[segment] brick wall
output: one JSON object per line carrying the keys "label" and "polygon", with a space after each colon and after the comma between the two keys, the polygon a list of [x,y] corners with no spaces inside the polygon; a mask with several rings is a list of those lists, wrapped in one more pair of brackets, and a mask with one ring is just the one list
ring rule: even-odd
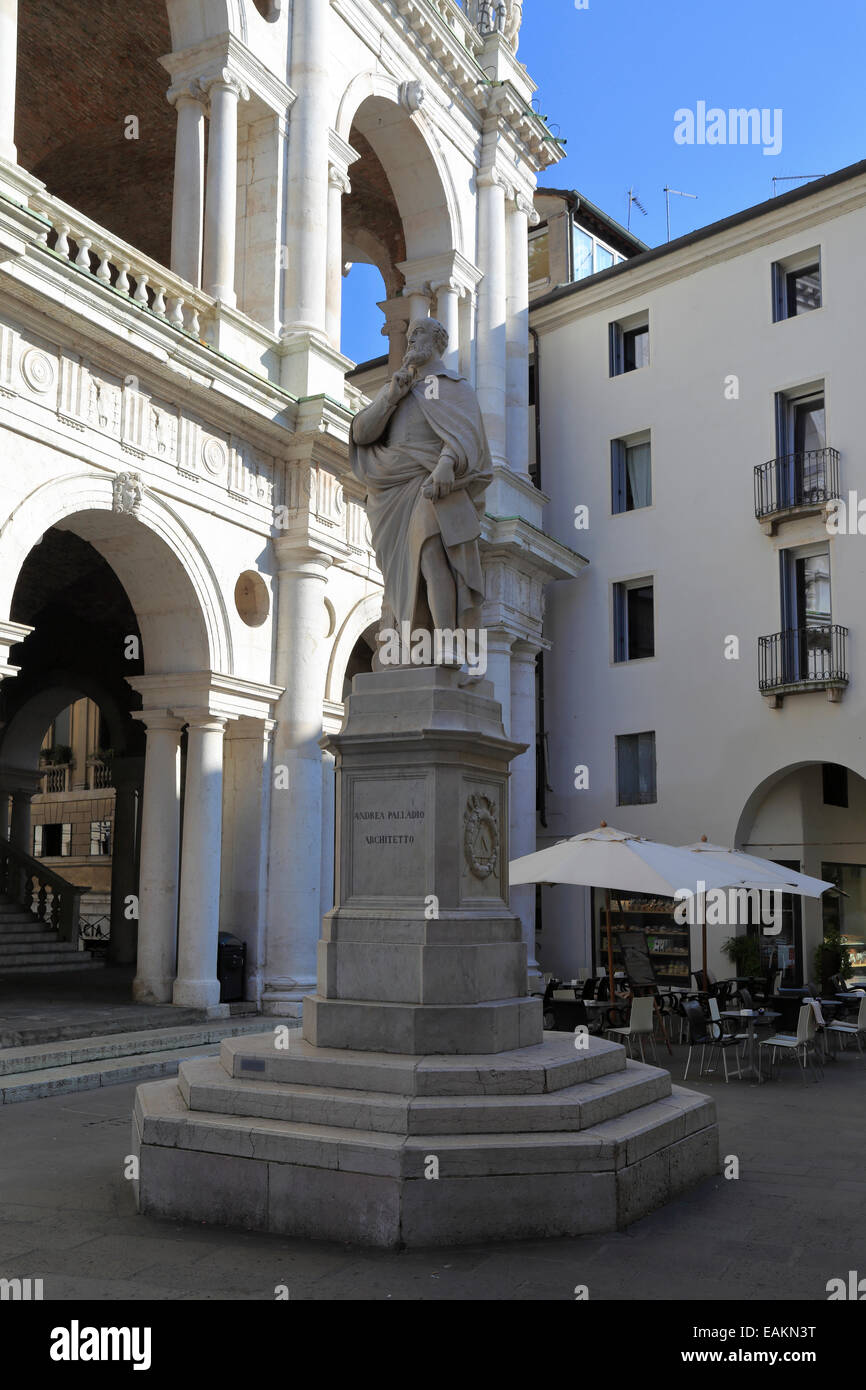
{"label": "brick wall", "polygon": [[[19,6],[19,31],[16,139],[21,165],[46,183],[49,192],[63,199],[132,244],[167,265],[169,256],[176,114],[165,100],[170,78],[157,60],[172,49],[164,0],[138,0],[128,4],[110,0],[27,0]],[[139,118],[140,139],[130,140],[124,137],[124,119],[131,114]]]}

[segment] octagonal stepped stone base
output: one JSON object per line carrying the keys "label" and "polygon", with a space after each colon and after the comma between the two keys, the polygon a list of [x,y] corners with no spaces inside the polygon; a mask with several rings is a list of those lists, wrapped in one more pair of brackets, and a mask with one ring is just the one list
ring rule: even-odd
{"label": "octagonal stepped stone base", "polygon": [[386,1247],[447,1245],[480,1241],[598,1233],[624,1227],[720,1168],[714,1102],[672,1084],[667,1071],[627,1060],[622,1046],[592,1038],[586,1051],[576,1051],[572,1034],[547,1034],[543,1043],[491,1056],[400,1056],[314,1047],[297,1031],[284,1052],[275,1047],[275,1033],[223,1041],[220,1058],[183,1062],[179,1077],[138,1087],[133,1122],[133,1150],[141,1156],[136,1195],[140,1212],[290,1235]]}

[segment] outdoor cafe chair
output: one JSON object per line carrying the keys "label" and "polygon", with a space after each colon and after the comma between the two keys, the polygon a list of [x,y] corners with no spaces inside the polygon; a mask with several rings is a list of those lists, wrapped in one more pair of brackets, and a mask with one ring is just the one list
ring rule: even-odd
{"label": "outdoor cafe chair", "polygon": [[684,1009],[684,1004],[689,1000],[699,1003],[703,1013],[703,1007],[700,1003],[700,996],[696,993],[689,991],[682,991],[677,997],[673,1005],[672,1016],[676,1018],[679,1028],[678,1043],[682,1044],[687,1034],[689,1025],[687,1016]]}
{"label": "outdoor cafe chair", "polygon": [[[727,1051],[731,1046],[736,1050],[738,1043],[737,1036],[711,1031],[713,1027],[712,1020],[708,1021],[699,1002],[694,999],[685,999],[682,1006],[689,1028],[689,1049],[683,1079],[687,1079],[693,1049],[698,1046],[702,1048],[699,1075],[704,1074],[706,1049],[710,1048],[709,1061],[712,1065],[713,1051],[718,1049],[722,1056],[725,1082],[728,1083],[729,1077],[727,1058]],[[737,1070],[729,1073],[738,1076],[742,1075],[741,1065],[738,1060]]]}
{"label": "outdoor cafe chair", "polygon": [[620,1037],[628,1040],[629,1057],[632,1056],[632,1038],[637,1037],[640,1049],[641,1061],[645,1061],[643,1039],[647,1034],[652,1042],[654,1057],[657,1062],[657,1056],[654,1032],[654,999],[652,994],[633,998],[628,1025],[620,1027],[608,1027],[605,1031],[610,1038]]}
{"label": "outdoor cafe chair", "polygon": [[806,1067],[809,1059],[817,1069],[817,1051],[816,1047],[817,1021],[811,1002],[800,1004],[796,1034],[786,1034],[778,1033],[766,1039],[759,1040],[758,1048],[772,1048],[771,1067],[776,1067],[778,1052],[793,1054],[800,1068],[803,1082],[806,1085]]}
{"label": "outdoor cafe chair", "polygon": [[710,1031],[717,1036],[731,1036],[738,1042],[747,1043],[749,1038],[749,1032],[736,1032],[726,1033],[720,1014],[718,1001],[714,996],[708,1002],[710,1021]]}
{"label": "outdoor cafe chair", "polygon": [[854,1037],[857,1044],[858,1052],[863,1059],[864,1055],[861,1037],[866,1034],[866,993],[860,999],[859,1009],[856,1022],[835,1021],[826,1025],[826,1032],[828,1039],[832,1036],[841,1038]]}

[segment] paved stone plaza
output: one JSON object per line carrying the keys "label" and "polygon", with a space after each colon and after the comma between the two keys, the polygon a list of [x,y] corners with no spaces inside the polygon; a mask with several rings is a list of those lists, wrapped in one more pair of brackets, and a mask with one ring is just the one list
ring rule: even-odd
{"label": "paved stone plaza", "polygon": [[[575,1285],[588,1285],[590,1299],[645,1300],[826,1300],[826,1280],[866,1266],[866,1178],[862,1164],[863,1105],[866,1066],[852,1054],[826,1068],[823,1082],[802,1085],[793,1067],[785,1068],[780,1081],[763,1087],[711,1077],[687,1083],[716,1099],[724,1154],[740,1158],[740,1180],[710,1179],[621,1234],[407,1253],[380,1252],[166,1222],[135,1215],[130,1187],[122,1176],[134,1087],[125,1085],[5,1107],[0,1116],[0,1274],[44,1278],[46,1299],[273,1299],[276,1286],[285,1284],[294,1300],[573,1300]],[[676,1048],[672,1075],[680,1080],[685,1049]]]}

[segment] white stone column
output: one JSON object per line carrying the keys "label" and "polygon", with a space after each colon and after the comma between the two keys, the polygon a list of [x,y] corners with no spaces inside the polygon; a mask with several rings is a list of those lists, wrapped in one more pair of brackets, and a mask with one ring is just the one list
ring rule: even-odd
{"label": "white stone column", "polygon": [[409,306],[409,320],[410,324],[418,319],[429,318],[430,312],[431,291],[427,289],[417,289],[404,294]]}
{"label": "white stone column", "polygon": [[322,917],[334,907],[335,875],[335,826],[336,803],[335,758],[332,752],[322,751],[322,814],[321,895],[320,910]]}
{"label": "white stone column", "polygon": [[133,984],[133,997],[141,1003],[164,1003],[171,1002],[176,956],[180,812],[180,740],[183,722],[166,711],[146,711],[132,715],[146,725],[147,733],[142,811],[139,883],[139,919],[136,975]]}
{"label": "white stone column", "polygon": [[476,367],[476,336],[477,292],[469,291],[464,296],[459,305],[460,329],[460,372],[474,388],[477,378]]}
{"label": "white stone column", "polygon": [[461,287],[456,280],[450,278],[438,284],[434,283],[432,287],[437,299],[437,307],[436,316],[449,333],[449,348],[442,358],[447,368],[455,371],[459,371],[460,353],[460,310]]}
{"label": "white stone column", "polygon": [[135,868],[137,796],[142,778],[142,760],[138,758],[115,757],[112,761],[112,779],[115,790],[111,843],[111,882],[109,960],[111,964],[126,965],[135,963],[137,952],[137,921],[128,911],[130,897],[136,893],[137,885]]}
{"label": "white stone column", "polygon": [[265,1010],[279,1011],[279,1004],[316,984],[317,946],[321,922],[322,802],[323,783],[321,738],[327,652],[327,617],[324,600],[330,557],[284,539],[275,543],[279,566],[277,624],[276,683],[285,689],[276,706],[271,809],[267,931],[267,963],[263,999]]}
{"label": "white stone column", "polygon": [[497,170],[488,170],[478,175],[479,266],[484,276],[479,286],[476,355],[477,393],[485,424],[494,464],[506,465],[507,461],[506,418],[506,250],[505,203],[508,186]]}
{"label": "white stone column", "polygon": [[219,924],[223,765],[224,718],[212,715],[208,710],[178,710],[178,715],[186,720],[188,737],[186,763],[178,936],[177,978],[174,983],[171,1001],[176,1005],[206,1009],[219,1003],[220,986],[216,974]]}
{"label": "white stone column", "polygon": [[17,152],[15,144],[15,119],[17,56],[18,0],[0,0],[0,157],[17,164]]}
{"label": "white stone column", "polygon": [[288,175],[288,209],[287,222],[288,260],[284,322],[286,327],[299,331],[327,332],[327,279],[329,188],[328,180],[330,111],[329,36],[331,6],[321,0],[295,0],[292,9],[291,86],[298,95],[290,113]]}
{"label": "white stone column", "polygon": [[[510,858],[515,859],[536,850],[536,648],[528,642],[517,641],[512,648],[511,663],[511,736],[515,741],[529,744],[526,750],[511,763],[510,800]],[[528,973],[533,988],[537,988],[540,972],[535,953],[535,885],[523,885],[511,889],[511,907],[521,918],[524,939],[527,946]]]}
{"label": "white stone column", "polygon": [[400,367],[406,352],[410,310],[408,301],[400,295],[391,299],[377,302],[385,317],[385,323],[381,330],[383,335],[389,341],[389,372],[392,373]]}
{"label": "white stone column", "polygon": [[273,720],[244,717],[231,722],[225,742],[220,915],[222,929],[233,933],[246,943],[246,1000],[260,1003],[265,953],[265,917],[267,882],[267,826],[269,822],[272,778],[271,761]]}
{"label": "white stone column", "polygon": [[0,837],[8,840],[10,831],[10,822],[12,799],[11,793],[0,790]]}
{"label": "white stone column", "polygon": [[487,666],[486,679],[493,682],[495,697],[502,706],[502,721],[506,737],[510,737],[511,717],[511,650],[514,639],[513,635],[501,628],[487,627]]}
{"label": "white stone column", "polygon": [[204,243],[204,290],[231,308],[236,305],[235,280],[235,266],[237,199],[238,100],[248,98],[248,90],[225,68],[218,76],[204,80],[202,86],[208,92],[210,103],[210,124],[208,150]]}
{"label": "white stone column", "polygon": [[342,238],[342,199],[352,191],[346,171],[331,163],[328,178],[328,233],[327,256],[327,331],[332,344],[339,352],[341,343],[341,324],[343,261]]}
{"label": "white stone column", "polygon": [[529,475],[529,363],[528,228],[539,220],[531,200],[519,192],[509,207],[507,219],[508,284],[507,293],[507,454],[511,469],[525,476]]}
{"label": "white stone column", "polygon": [[172,215],[171,269],[198,289],[201,285],[203,245],[205,122],[204,104],[196,83],[185,88],[171,89],[167,99],[176,106],[177,124]]}

